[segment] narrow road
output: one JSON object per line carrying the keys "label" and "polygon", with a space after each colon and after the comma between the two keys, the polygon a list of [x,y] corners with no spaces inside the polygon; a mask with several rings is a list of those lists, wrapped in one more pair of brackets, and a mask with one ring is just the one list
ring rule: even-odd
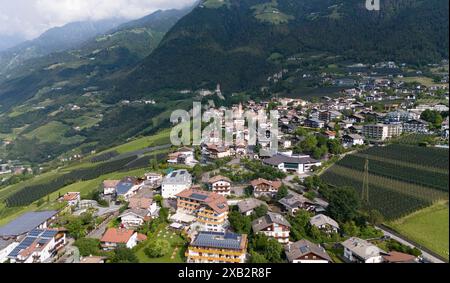
{"label": "narrow road", "polygon": [[400,235],[394,231],[391,230],[386,227],[380,227],[376,226],[376,229],[381,230],[384,234],[384,235],[389,237],[399,242],[404,245],[408,246],[412,248],[418,248],[422,253],[422,257],[426,260],[432,263],[443,263],[447,262],[445,261],[439,256],[433,253],[427,249],[426,251],[420,246],[404,238]]}
{"label": "narrow road", "polygon": [[101,239],[103,235],[106,230],[108,223],[114,219],[115,218],[119,216],[119,212],[117,211],[102,222],[98,227],[90,232],[87,236],[87,238]]}

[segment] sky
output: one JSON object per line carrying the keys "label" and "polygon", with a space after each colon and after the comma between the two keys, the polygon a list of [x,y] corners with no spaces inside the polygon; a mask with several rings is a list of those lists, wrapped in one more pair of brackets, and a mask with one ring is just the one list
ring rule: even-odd
{"label": "sky", "polygon": [[151,13],[159,9],[182,8],[195,2],[195,0],[0,0],[0,36],[15,36],[30,39],[36,38],[45,31],[53,27],[61,26],[71,22],[90,20],[99,20],[117,17],[117,18],[136,19]]}

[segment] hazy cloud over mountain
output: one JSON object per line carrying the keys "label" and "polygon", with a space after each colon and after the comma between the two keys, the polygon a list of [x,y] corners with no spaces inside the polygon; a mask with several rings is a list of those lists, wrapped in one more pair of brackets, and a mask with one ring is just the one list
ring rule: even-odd
{"label": "hazy cloud over mountain", "polygon": [[196,0],[13,0],[0,0],[0,35],[20,35],[30,39],[36,37],[50,28],[63,25],[75,21],[98,20],[117,17],[118,18],[135,19],[146,15],[158,9],[181,8],[191,4]]}

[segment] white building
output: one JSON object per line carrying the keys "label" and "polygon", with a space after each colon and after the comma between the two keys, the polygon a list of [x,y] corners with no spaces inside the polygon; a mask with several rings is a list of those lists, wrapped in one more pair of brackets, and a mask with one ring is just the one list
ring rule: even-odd
{"label": "white building", "polygon": [[324,248],[311,242],[304,239],[297,242],[286,245],[285,250],[286,256],[290,263],[331,263],[332,261],[330,257],[327,253]]}
{"label": "white building", "polygon": [[270,166],[275,167],[284,172],[293,172],[298,174],[302,174],[311,171],[313,167],[319,167],[323,164],[319,161],[314,159],[309,156],[299,156],[297,157],[284,155],[282,154],[278,154],[263,161],[265,164]]}
{"label": "white building", "polygon": [[8,260],[8,256],[19,244],[19,242],[17,242],[14,240],[4,240],[0,238],[0,263],[3,263]]}
{"label": "white building", "polygon": [[59,232],[58,230],[48,229],[34,229],[7,255],[11,263],[44,263],[51,262],[53,257],[56,255],[57,251],[63,247],[66,243],[66,237],[64,232]]}
{"label": "white building", "polygon": [[122,244],[126,246],[127,248],[131,249],[137,245],[139,240],[138,237],[138,233],[132,230],[117,228],[109,228],[100,240],[102,249],[105,250],[114,250],[118,245]]}
{"label": "white building", "polygon": [[178,170],[171,173],[165,177],[162,183],[162,197],[167,199],[168,198],[176,198],[176,195],[180,193],[185,190],[189,189],[192,185],[192,177],[187,170]]}
{"label": "white building", "polygon": [[352,237],[341,244],[344,248],[344,258],[351,262],[358,263],[379,263],[383,262],[382,251],[381,249],[365,240],[356,237]]}

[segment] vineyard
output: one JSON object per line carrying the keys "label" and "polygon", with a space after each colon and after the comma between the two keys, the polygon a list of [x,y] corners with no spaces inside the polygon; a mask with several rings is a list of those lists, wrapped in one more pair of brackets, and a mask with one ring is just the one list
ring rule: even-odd
{"label": "vineyard", "polygon": [[444,149],[417,147],[396,144],[385,147],[373,147],[363,152],[347,156],[332,167],[321,176],[324,181],[333,186],[345,186],[352,187],[362,194],[364,172],[364,166],[367,158],[369,162],[369,206],[378,210],[388,219],[395,219],[399,218],[444,199],[448,199],[448,150]]}
{"label": "vineyard", "polygon": [[98,164],[92,167],[77,169],[58,177],[41,184],[30,185],[21,189],[7,197],[5,201],[7,207],[15,207],[28,205],[41,198],[66,186],[77,182],[95,179],[103,175],[118,171],[135,169],[147,167],[151,158],[162,158],[165,156],[161,154],[159,155],[153,155],[141,157],[133,156],[121,159]]}

